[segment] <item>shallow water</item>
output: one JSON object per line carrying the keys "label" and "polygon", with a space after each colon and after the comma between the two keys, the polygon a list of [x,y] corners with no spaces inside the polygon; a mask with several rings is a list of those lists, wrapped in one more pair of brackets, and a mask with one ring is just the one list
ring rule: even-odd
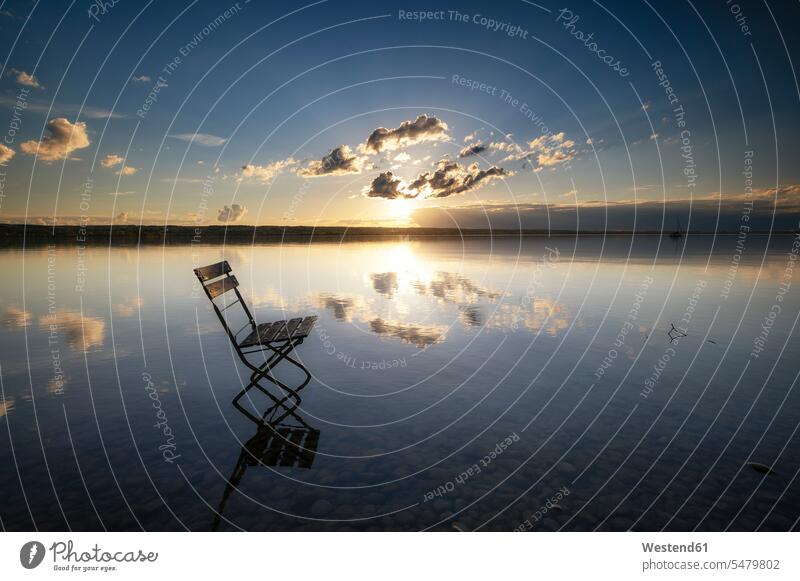
{"label": "shallow water", "polygon": [[[586,237],[542,239],[402,240],[339,244],[228,246],[65,247],[2,251],[0,449],[0,517],[4,529],[77,530],[513,530],[786,530],[798,527],[800,390],[794,388],[800,366],[795,328],[800,310],[800,289],[784,285],[798,274],[789,258],[794,238],[748,238],[740,258],[734,237],[671,240]],[[257,319],[264,322],[311,314],[320,316],[314,331],[296,353],[312,376],[299,406],[280,421],[295,428],[273,432],[230,405],[249,378],[192,274],[192,268],[225,259],[230,262]],[[265,395],[252,389],[242,405],[258,419],[272,404]],[[285,362],[275,374],[291,385],[301,374]],[[755,469],[751,461],[772,468],[772,475]],[[260,462],[241,449],[257,450]]]}

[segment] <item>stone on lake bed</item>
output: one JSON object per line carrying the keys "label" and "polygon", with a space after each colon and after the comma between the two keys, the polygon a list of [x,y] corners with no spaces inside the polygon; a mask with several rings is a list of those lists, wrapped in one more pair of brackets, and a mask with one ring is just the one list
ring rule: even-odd
{"label": "stone on lake bed", "polygon": [[769,466],[756,462],[748,462],[748,466],[749,466],[753,469],[762,474],[768,475],[772,475],[776,474],[774,470]]}
{"label": "stone on lake bed", "polygon": [[312,516],[319,517],[324,516],[331,512],[334,508],[332,503],[324,499],[319,499],[312,504],[309,511]]}

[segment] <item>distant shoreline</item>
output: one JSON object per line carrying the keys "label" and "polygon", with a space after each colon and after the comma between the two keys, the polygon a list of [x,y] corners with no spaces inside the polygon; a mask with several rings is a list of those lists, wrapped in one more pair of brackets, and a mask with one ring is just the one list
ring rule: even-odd
{"label": "distant shoreline", "polygon": [[[290,242],[327,242],[406,238],[419,239],[452,238],[543,238],[599,236],[668,236],[670,232],[650,231],[579,231],[505,230],[438,228],[334,227],[288,226],[179,226],[95,225],[82,227],[73,225],[56,226],[12,224],[0,225],[0,244],[7,246],[37,246],[51,244],[97,245],[102,244],[124,245],[149,244],[240,244]],[[791,231],[757,232],[752,231],[747,236],[760,235],[782,236],[795,234]],[[715,232],[690,232],[689,236],[711,236]],[[736,232],[717,232],[716,236],[727,236],[739,234]]]}

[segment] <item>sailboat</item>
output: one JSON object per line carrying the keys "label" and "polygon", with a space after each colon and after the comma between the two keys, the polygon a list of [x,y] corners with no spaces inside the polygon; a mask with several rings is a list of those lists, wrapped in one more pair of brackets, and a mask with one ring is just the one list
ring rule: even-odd
{"label": "sailboat", "polygon": [[682,238],[684,234],[683,234],[679,218],[677,218],[676,221],[677,225],[677,229],[671,233],[670,232],[669,237],[675,239]]}

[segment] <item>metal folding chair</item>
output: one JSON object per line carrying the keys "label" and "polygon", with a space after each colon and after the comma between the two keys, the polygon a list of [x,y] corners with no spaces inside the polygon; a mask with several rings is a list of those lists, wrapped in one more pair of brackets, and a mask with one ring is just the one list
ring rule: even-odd
{"label": "metal folding chair", "polygon": [[[194,269],[195,274],[200,282],[232,344],[241,360],[252,372],[249,383],[237,396],[234,401],[238,399],[254,386],[273,399],[276,398],[257,383],[264,377],[300,403],[299,391],[307,385],[311,378],[306,368],[289,354],[312,332],[317,316],[310,316],[260,324],[256,323],[239,290],[239,284],[227,260],[207,266]],[[275,378],[272,371],[283,360],[290,362],[305,374],[304,382],[292,388]],[[227,310],[237,304],[241,306],[246,319],[244,325],[235,332],[230,328]],[[247,359],[247,355],[259,353],[264,357],[264,362],[259,365]],[[236,298],[228,302],[229,295],[232,290]],[[242,340],[238,337],[247,332]]]}

